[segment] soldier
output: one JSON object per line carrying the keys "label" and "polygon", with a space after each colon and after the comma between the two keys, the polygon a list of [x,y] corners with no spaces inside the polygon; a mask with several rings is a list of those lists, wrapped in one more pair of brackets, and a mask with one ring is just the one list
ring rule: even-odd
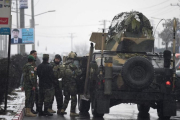
{"label": "soldier", "polygon": [[[34,63],[32,64],[34,67],[35,74],[36,82],[35,97],[34,95],[35,98],[32,104],[31,112],[35,114],[39,113],[38,112],[38,91],[37,78],[37,66],[35,62],[36,62],[37,55],[37,51],[36,50],[32,50],[30,53],[30,55],[31,55],[36,59],[32,62]],[[35,102],[36,106],[36,111],[33,110],[34,104]]]}
{"label": "soldier", "polygon": [[31,111],[32,103],[33,101],[36,83],[34,82],[36,82],[35,78],[36,80],[34,73],[34,68],[32,64],[34,63],[32,62],[36,59],[33,56],[29,55],[28,58],[28,62],[23,68],[23,75],[24,81],[23,85],[25,92],[25,111],[26,111],[25,115],[31,117],[35,117],[36,115],[37,114],[33,114]]}
{"label": "soldier", "polygon": [[70,95],[71,97],[71,105],[70,116],[78,116],[78,115],[75,111],[75,110],[77,103],[77,95],[76,97],[77,91],[76,81],[75,79],[77,75],[78,77],[81,73],[81,70],[78,69],[73,62],[74,62],[74,58],[77,57],[77,54],[73,52],[70,52],[68,56],[68,60],[65,64],[65,71],[64,75],[65,74],[63,78],[64,88],[64,94],[65,98],[63,106],[61,110],[61,114],[64,115],[65,113],[65,111],[68,105],[69,99],[70,101]]}
{"label": "soldier", "polygon": [[[52,68],[48,62],[49,60],[49,55],[47,54],[43,54],[43,62],[38,66],[37,70],[37,74],[39,78],[39,91],[38,106],[39,116],[44,116],[42,115],[47,116],[45,115],[50,116],[54,115],[49,112],[48,111],[49,106],[50,108],[50,104],[52,96],[51,91],[53,90],[54,78],[53,72]],[[42,111],[43,101],[44,103],[44,112],[42,112]]]}
{"label": "soldier", "polygon": [[53,96],[52,99],[50,108],[47,110],[51,113],[55,113],[54,109],[53,111],[52,109],[52,105],[54,100],[54,96],[56,97],[57,107],[58,111],[57,112],[59,115],[62,108],[63,102],[62,87],[62,81],[57,80],[61,77],[60,72],[60,70],[62,65],[60,64],[62,60],[61,56],[58,54],[56,54],[55,57],[54,61],[49,64],[53,67],[52,68],[54,73],[55,81],[54,87],[54,91],[52,91]]}

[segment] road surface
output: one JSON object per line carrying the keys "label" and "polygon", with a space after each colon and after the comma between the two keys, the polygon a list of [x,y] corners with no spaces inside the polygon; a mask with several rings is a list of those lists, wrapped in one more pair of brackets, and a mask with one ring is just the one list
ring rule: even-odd
{"label": "road surface", "polygon": [[[66,110],[68,114],[63,116],[59,115],[56,114],[58,113],[54,113],[54,115],[49,117],[45,116],[47,117],[41,116],[43,117],[36,116],[38,117],[27,117],[25,116],[23,120],[158,120],[158,118],[156,110],[151,108],[148,115],[140,115],[137,109],[137,105],[135,104],[120,104],[115,106],[110,109],[110,113],[109,114],[105,114],[103,118],[93,118],[92,113],[91,115],[91,110],[89,110],[89,113],[85,114],[80,114],[80,116],[78,117],[70,117],[69,113],[70,111],[70,104],[67,109],[68,110]],[[179,120],[180,118],[180,104],[177,104],[177,116],[175,116],[171,117],[171,120]],[[53,107],[54,110],[56,110],[56,102],[54,102]],[[77,108],[76,110],[78,112],[79,112]]]}

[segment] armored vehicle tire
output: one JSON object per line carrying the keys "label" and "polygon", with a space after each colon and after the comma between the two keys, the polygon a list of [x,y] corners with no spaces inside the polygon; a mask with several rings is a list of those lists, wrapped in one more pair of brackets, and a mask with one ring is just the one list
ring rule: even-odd
{"label": "armored vehicle tire", "polygon": [[143,57],[138,56],[130,58],[126,61],[122,68],[122,72],[121,72],[123,80],[125,83],[127,85],[132,88],[137,89],[142,89],[147,87],[152,83],[154,76],[154,69],[152,63],[147,59]]}
{"label": "armored vehicle tire", "polygon": [[137,107],[139,112],[142,113],[148,113],[150,109],[150,107],[146,105],[142,104],[138,104]]}
{"label": "armored vehicle tire", "polygon": [[80,112],[84,113],[89,111],[90,107],[90,101],[82,100],[83,99],[78,99],[78,107]]}
{"label": "armored vehicle tire", "polygon": [[160,120],[170,120],[170,117],[172,116],[164,116],[163,111],[163,104],[162,103],[158,103],[157,106],[157,113]]}

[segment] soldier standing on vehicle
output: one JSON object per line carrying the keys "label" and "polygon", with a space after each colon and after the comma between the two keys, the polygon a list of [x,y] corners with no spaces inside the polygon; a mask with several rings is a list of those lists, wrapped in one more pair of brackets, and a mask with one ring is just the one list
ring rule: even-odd
{"label": "soldier standing on vehicle", "polygon": [[[35,75],[34,73],[36,80],[36,86],[35,93],[34,97],[35,97],[33,102],[32,105],[31,112],[35,114],[39,113],[38,112],[38,91],[37,78],[37,65],[36,65],[37,51],[36,50],[32,50],[30,53],[30,55],[31,55],[36,59],[32,62],[34,63],[32,64],[34,67]],[[34,104],[35,102],[36,106],[36,111],[33,110]]]}
{"label": "soldier standing on vehicle", "polygon": [[57,107],[58,111],[57,112],[59,115],[62,108],[63,102],[62,87],[62,81],[57,80],[61,77],[60,72],[60,70],[62,65],[61,64],[62,59],[60,55],[58,54],[56,54],[53,62],[50,63],[51,66],[53,70],[55,79],[54,90],[52,92],[53,95],[50,107],[48,110],[50,113],[55,113],[54,109],[53,111],[52,109],[52,105],[54,100],[54,96],[56,97]]}
{"label": "soldier standing on vehicle", "polygon": [[[37,74],[39,78],[39,93],[38,104],[39,116],[44,116],[42,115],[47,116],[45,115],[50,116],[54,115],[52,114],[49,112],[48,113],[48,109],[50,106],[52,96],[51,91],[53,90],[54,78],[53,72],[52,68],[48,62],[49,60],[49,54],[43,54],[43,62],[38,66],[37,70]],[[43,101],[44,103],[44,112],[42,112],[42,111]]]}
{"label": "soldier standing on vehicle", "polygon": [[34,70],[33,61],[36,59],[33,56],[29,55],[28,58],[28,63],[24,65],[26,66],[23,67],[23,74],[24,82],[23,84],[25,92],[25,111],[26,111],[25,115],[31,117],[35,117],[36,115],[37,114],[33,114],[31,111],[32,105],[33,100],[34,101],[33,97],[34,99],[34,94],[36,86],[36,79],[34,73],[35,71]]}
{"label": "soldier standing on vehicle", "polygon": [[71,103],[70,116],[78,116],[78,115],[75,111],[77,103],[77,92],[76,79],[75,81],[76,76],[80,75],[81,74],[81,70],[78,69],[74,63],[74,58],[77,57],[77,54],[73,52],[70,52],[68,56],[68,60],[65,64],[65,74],[63,78],[64,88],[63,86],[64,90],[64,94],[65,98],[63,106],[61,110],[61,114],[64,115],[66,112],[65,111],[68,105],[69,99],[70,101],[70,95],[71,97]]}

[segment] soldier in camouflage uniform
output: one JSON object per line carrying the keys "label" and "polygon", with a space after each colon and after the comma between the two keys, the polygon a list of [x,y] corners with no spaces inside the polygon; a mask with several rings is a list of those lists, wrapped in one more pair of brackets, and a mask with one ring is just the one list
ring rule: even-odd
{"label": "soldier in camouflage uniform", "polygon": [[[31,112],[35,114],[39,113],[38,112],[38,93],[37,80],[37,66],[35,62],[36,62],[37,55],[37,51],[36,50],[32,50],[30,53],[30,55],[31,55],[36,59],[32,62],[34,63],[32,64],[34,67],[35,74],[34,74],[36,79],[36,83],[35,96],[33,97],[35,97],[33,102],[32,105]],[[36,106],[36,111],[33,110],[34,104],[35,102]]]}
{"label": "soldier in camouflage uniform", "polygon": [[77,92],[76,79],[75,81],[76,76],[82,75],[81,74],[81,70],[79,70],[73,62],[75,61],[73,60],[77,55],[76,53],[72,52],[70,54],[69,52],[68,60],[65,64],[65,68],[64,72],[65,71],[63,79],[64,86],[63,84],[64,92],[64,94],[65,98],[63,106],[61,112],[62,115],[65,114],[65,111],[68,105],[70,98],[71,95],[71,105],[70,116],[78,116],[78,115],[75,111],[75,110],[77,103]]}
{"label": "soldier in camouflage uniform", "polygon": [[57,113],[60,114],[60,111],[62,107],[63,103],[62,87],[62,81],[57,80],[60,78],[61,78],[60,71],[62,65],[61,64],[62,59],[60,55],[58,54],[56,54],[55,57],[54,61],[49,64],[53,67],[52,68],[54,73],[55,80],[54,89],[52,92],[53,95],[50,108],[48,110],[49,112],[54,113],[56,112],[52,110],[52,105],[54,100],[54,96],[56,97],[57,107],[58,110]]}
{"label": "soldier in camouflage uniform", "polygon": [[28,62],[23,68],[23,76],[24,80],[23,85],[25,92],[25,111],[26,111],[25,115],[30,117],[34,117],[37,115],[35,114],[34,114],[31,112],[32,104],[34,100],[33,97],[34,99],[34,94],[36,86],[36,79],[34,73],[35,73],[34,69],[33,62],[35,59],[33,56],[29,55],[28,58]]}
{"label": "soldier in camouflage uniform", "polygon": [[[43,54],[43,62],[38,66],[37,70],[37,74],[39,78],[39,93],[38,104],[39,116],[50,116],[54,115],[49,112],[48,113],[48,109],[50,106],[52,96],[51,91],[53,90],[54,78],[53,72],[52,68],[48,62],[49,60],[49,55],[47,54]],[[42,111],[43,101],[44,103],[44,112],[42,112]]]}

